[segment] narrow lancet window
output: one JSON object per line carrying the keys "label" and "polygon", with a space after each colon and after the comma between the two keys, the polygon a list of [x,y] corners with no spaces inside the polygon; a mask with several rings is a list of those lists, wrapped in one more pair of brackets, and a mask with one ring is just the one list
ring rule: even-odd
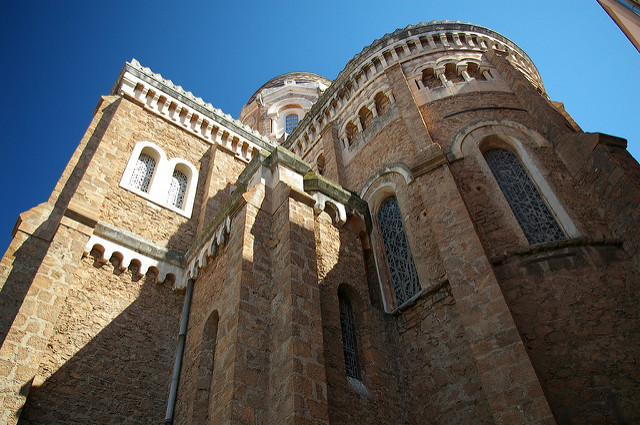
{"label": "narrow lancet window", "polygon": [[356,337],[353,313],[350,301],[346,295],[340,292],[338,296],[339,301],[340,321],[342,334],[344,358],[345,360],[346,375],[352,378],[359,379],[359,373],[357,351]]}
{"label": "narrow lancet window", "polygon": [[143,153],[138,158],[129,183],[134,188],[140,190],[143,192],[148,192],[152,176],[157,162],[150,156]]}
{"label": "narrow lancet window", "polygon": [[552,242],[565,239],[565,235],[552,212],[541,195],[538,189],[515,154],[504,149],[492,149],[484,153],[485,159],[527,239],[532,245]]}
{"label": "narrow lancet window", "polygon": [[183,173],[175,169],[170,183],[168,194],[167,202],[172,205],[178,208],[182,208],[186,192],[188,180],[187,176]]}
{"label": "narrow lancet window", "polygon": [[407,301],[421,290],[417,272],[411,252],[403,223],[399,206],[396,197],[391,197],[386,199],[379,210],[378,217],[382,239],[384,244],[389,270],[397,304],[400,305]]}

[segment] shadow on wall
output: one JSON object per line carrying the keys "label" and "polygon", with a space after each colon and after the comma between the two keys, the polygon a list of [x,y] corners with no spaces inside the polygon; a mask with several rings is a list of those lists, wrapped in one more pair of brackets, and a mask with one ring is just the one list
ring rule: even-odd
{"label": "shadow on wall", "polygon": [[78,268],[64,308],[60,316],[21,416],[19,424],[158,424],[163,422],[176,345],[183,295],[173,292],[168,282],[158,284],[153,277],[141,277],[131,268],[122,272],[108,263],[104,265],[91,257],[85,257]]}
{"label": "shadow on wall", "polygon": [[49,215],[15,252],[12,269],[0,292],[0,345],[1,347],[30,288],[49,247],[49,242],[53,236],[62,217],[85,174],[90,163],[93,158],[103,136],[120,102],[119,99],[104,108],[102,116],[70,175],[60,193]]}

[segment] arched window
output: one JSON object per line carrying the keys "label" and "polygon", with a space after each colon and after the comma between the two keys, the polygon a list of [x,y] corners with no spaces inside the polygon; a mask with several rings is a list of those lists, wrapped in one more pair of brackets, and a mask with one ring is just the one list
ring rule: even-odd
{"label": "arched window", "polygon": [[340,320],[344,354],[346,375],[352,378],[359,379],[359,372],[357,351],[356,334],[354,318],[350,300],[344,292],[339,290],[338,295],[340,316]]}
{"label": "arched window", "polygon": [[143,192],[148,192],[150,183],[156,166],[156,161],[150,156],[148,154],[142,153],[138,158],[131,176],[129,183],[130,186]]}
{"label": "arched window", "polygon": [[285,132],[290,135],[297,126],[299,122],[299,118],[297,114],[290,114],[285,117]]}
{"label": "arched window", "polygon": [[316,163],[317,169],[319,174],[324,174],[326,163],[325,156],[324,158],[323,154],[320,154],[317,159]]}
{"label": "arched window", "polygon": [[167,198],[167,202],[172,205],[178,208],[183,208],[184,199],[186,194],[188,179],[185,174],[178,170],[174,170],[170,183]]}
{"label": "arched window", "polygon": [[374,98],[375,105],[377,112],[378,115],[381,115],[385,113],[388,109],[390,105],[390,101],[388,97],[384,93],[380,92],[379,91]]}
{"label": "arched window", "polygon": [[425,68],[422,73],[422,82],[424,87],[431,89],[437,88],[442,86],[442,81],[437,77],[433,68]]}
{"label": "arched window", "polygon": [[386,254],[389,270],[397,304],[401,305],[420,291],[420,285],[417,272],[410,249],[402,219],[400,209],[396,197],[389,197],[381,205],[378,215],[378,220]]}
{"label": "arched window", "polygon": [[362,125],[363,130],[367,128],[371,123],[373,119],[373,113],[365,106],[363,106],[358,113],[361,125]]}
{"label": "arched window", "polygon": [[355,125],[351,122],[349,122],[346,127],[345,132],[346,130],[346,137],[348,141],[350,147],[354,142],[354,140],[358,132],[358,129],[356,125]]}
{"label": "arched window", "polygon": [[528,241],[534,245],[562,240],[566,238],[564,233],[550,209],[541,195],[538,189],[515,154],[505,149],[492,149],[484,152],[484,157]]}
{"label": "arched window", "polygon": [[197,424],[204,424],[208,423],[208,415],[210,395],[210,391],[214,366],[216,343],[219,318],[217,310],[211,313],[204,326],[200,348],[196,384],[197,392],[195,396],[192,423]]}

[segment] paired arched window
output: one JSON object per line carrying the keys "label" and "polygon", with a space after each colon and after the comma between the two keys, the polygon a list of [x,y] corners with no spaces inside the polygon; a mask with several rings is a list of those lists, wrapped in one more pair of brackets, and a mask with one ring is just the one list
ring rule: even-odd
{"label": "paired arched window", "polygon": [[386,255],[389,271],[397,305],[401,305],[420,291],[420,285],[417,272],[410,249],[399,206],[396,197],[393,196],[386,199],[380,207],[378,214],[378,221]]}
{"label": "paired arched window", "polygon": [[352,306],[348,297],[343,291],[339,290],[338,293],[340,319],[346,375],[351,378],[360,379],[357,350],[356,331],[355,323]]}
{"label": "paired arched window", "polygon": [[182,159],[177,158],[167,159],[165,152],[154,143],[144,141],[136,144],[120,182],[120,186],[148,200],[190,218],[195,197],[195,183],[197,179],[197,171],[194,166]]}
{"label": "paired arched window", "polygon": [[141,153],[136,162],[129,182],[130,186],[143,192],[149,192],[149,185],[156,167],[156,160],[146,153]]}
{"label": "paired arched window", "polygon": [[484,152],[484,157],[497,182],[527,239],[532,245],[553,242],[567,238],[540,192],[515,154],[505,149],[495,148]]}
{"label": "paired arched window", "polygon": [[290,135],[297,126],[299,122],[299,118],[297,114],[287,114],[285,118],[285,132]]}

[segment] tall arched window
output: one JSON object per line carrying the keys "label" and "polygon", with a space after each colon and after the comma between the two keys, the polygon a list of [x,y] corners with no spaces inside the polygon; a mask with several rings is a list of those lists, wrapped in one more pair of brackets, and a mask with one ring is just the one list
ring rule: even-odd
{"label": "tall arched window", "polygon": [[410,249],[397,200],[395,197],[389,197],[383,203],[380,208],[378,215],[378,220],[386,254],[389,270],[397,304],[401,305],[420,291],[420,285],[417,272]]}
{"label": "tall arched window", "polygon": [[352,378],[359,379],[359,372],[357,351],[356,334],[353,312],[350,301],[346,294],[339,290],[338,294],[341,330],[343,345],[343,350],[345,362],[346,375]]}
{"label": "tall arched window", "polygon": [[210,394],[214,364],[218,325],[219,320],[218,311],[213,311],[205,323],[202,335],[202,342],[201,340],[196,384],[197,392],[195,396],[192,423],[197,424],[204,424],[208,423],[208,417]]}
{"label": "tall arched window", "polygon": [[143,192],[148,192],[150,183],[156,166],[156,161],[150,156],[148,154],[142,153],[138,158],[133,171],[129,182],[130,186]]}
{"label": "tall arched window", "polygon": [[285,117],[285,132],[290,135],[297,126],[299,121],[299,118],[297,114],[290,114]]}
{"label": "tall arched window", "polygon": [[178,208],[183,208],[184,199],[186,194],[188,179],[185,174],[178,170],[174,170],[173,175],[170,182],[167,199],[168,203]]}
{"label": "tall arched window", "polygon": [[484,152],[484,157],[528,241],[532,244],[540,244],[566,239],[565,235],[552,212],[541,195],[538,189],[515,154],[504,149],[492,149]]}

